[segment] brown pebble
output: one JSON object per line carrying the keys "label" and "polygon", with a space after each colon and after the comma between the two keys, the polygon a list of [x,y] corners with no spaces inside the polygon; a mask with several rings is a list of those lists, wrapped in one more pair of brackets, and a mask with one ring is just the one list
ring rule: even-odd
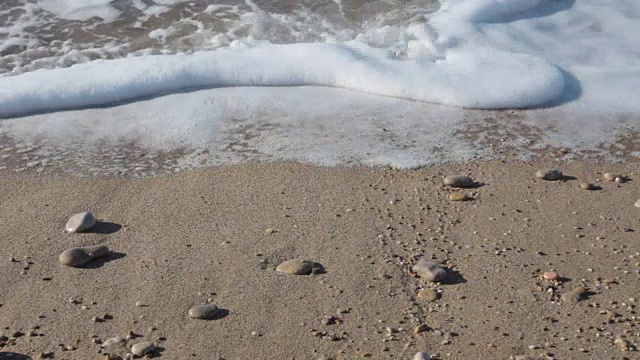
{"label": "brown pebble", "polygon": [[438,299],[439,295],[437,291],[433,289],[427,288],[419,291],[417,297],[422,300],[430,301],[434,301]]}
{"label": "brown pebble", "polygon": [[582,286],[579,286],[573,289],[574,292],[581,295],[586,293],[587,289],[586,288]]}
{"label": "brown pebble", "polygon": [[581,300],[581,295],[573,291],[569,291],[567,292],[566,292],[561,295],[561,299],[566,303],[576,303]]}
{"label": "brown pebble", "polygon": [[422,324],[418,326],[414,329],[415,334],[419,334],[430,330],[430,328],[429,326],[425,324]]}
{"label": "brown pebble", "polygon": [[548,271],[550,272],[546,272],[543,274],[543,278],[550,281],[557,280],[559,277],[558,273],[554,271]]}
{"label": "brown pebble", "polygon": [[579,186],[580,188],[586,190],[592,190],[596,189],[596,186],[594,184],[586,182],[583,182],[579,184]]}
{"label": "brown pebble", "polygon": [[614,344],[616,344],[620,349],[624,351],[628,351],[630,348],[630,346],[629,342],[621,338],[617,338],[614,340]]}
{"label": "brown pebble", "polygon": [[454,192],[449,195],[449,200],[454,201],[468,201],[473,199],[467,195],[463,192]]}

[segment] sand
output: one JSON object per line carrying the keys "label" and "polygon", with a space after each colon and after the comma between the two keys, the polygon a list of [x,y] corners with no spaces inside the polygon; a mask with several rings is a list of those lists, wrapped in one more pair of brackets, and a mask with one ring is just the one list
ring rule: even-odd
{"label": "sand", "polygon": [[[62,359],[103,359],[105,353],[124,355],[126,349],[101,349],[100,342],[129,335],[128,345],[151,340],[158,348],[154,356],[165,359],[352,359],[367,356],[373,359],[411,359],[417,351],[426,351],[435,359],[504,359],[524,354],[556,359],[637,359],[638,352],[623,352],[613,341],[622,336],[633,346],[640,345],[640,322],[635,311],[640,300],[640,209],[633,206],[640,196],[640,173],[636,166],[581,162],[561,163],[492,162],[438,166],[415,170],[316,167],[297,164],[250,164],[205,169],[152,178],[135,179],[113,178],[43,177],[36,174],[0,175],[0,332],[9,337],[18,330],[25,335],[0,343],[0,360],[11,353]],[[60,265],[58,255],[69,247],[106,244],[115,254],[91,262],[83,269]],[[443,284],[428,283],[411,274],[411,268],[423,255],[446,266],[449,275]],[[448,196],[456,190],[441,185],[444,175],[467,174],[483,185],[463,191],[475,200],[453,203]],[[321,263],[325,272],[296,276],[274,271],[277,265],[294,257]],[[91,233],[64,234],[69,215],[91,210],[100,221]],[[190,319],[188,309],[210,301],[223,309],[214,320]],[[535,178],[536,170],[556,166],[570,177],[555,183]],[[563,303],[560,296],[581,285],[589,290],[577,303]],[[441,298],[431,301],[416,298],[419,289],[436,288]],[[626,174],[628,181],[619,185],[602,179],[602,172]],[[540,277],[546,271],[557,271],[561,279],[549,282]],[[601,190],[587,191],[577,186],[584,180],[600,186]],[[414,328],[425,324],[429,330],[415,335]]]}

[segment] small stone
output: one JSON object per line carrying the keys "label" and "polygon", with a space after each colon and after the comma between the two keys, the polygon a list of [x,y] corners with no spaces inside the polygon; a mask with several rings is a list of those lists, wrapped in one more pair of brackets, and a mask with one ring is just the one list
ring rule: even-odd
{"label": "small stone", "polygon": [[551,271],[543,273],[543,278],[546,280],[553,281],[558,279],[559,277],[558,273],[554,271]]}
{"label": "small stone", "polygon": [[421,289],[418,293],[417,298],[423,300],[430,301],[434,301],[438,299],[439,295],[437,291],[433,289],[427,288],[425,289]]}
{"label": "small stone", "polygon": [[457,187],[464,188],[471,187],[475,185],[475,181],[471,178],[467,176],[460,175],[456,175],[454,176],[448,176],[444,178],[444,184],[453,187]]}
{"label": "small stone", "polygon": [[131,348],[131,353],[138,356],[144,356],[149,353],[153,352],[155,349],[155,345],[151,342],[142,342],[140,343],[134,344]]}
{"label": "small stone", "polygon": [[614,344],[618,346],[621,350],[626,351],[630,350],[630,346],[629,342],[621,338],[617,338],[614,340]]}
{"label": "small stone", "polygon": [[576,286],[573,291],[578,294],[582,295],[586,293],[587,291],[587,289],[585,287],[581,286]]}
{"label": "small stone", "polygon": [[634,205],[636,205],[634,206],[640,208],[640,199],[636,201]]}
{"label": "small stone", "polygon": [[198,305],[190,308],[188,313],[190,318],[199,319],[212,319],[219,311],[219,307],[214,304],[208,304],[204,305]]}
{"label": "small stone", "polygon": [[121,337],[115,337],[113,338],[107,339],[102,345],[102,347],[108,347],[118,345],[123,345],[126,343],[126,339],[125,339]]}
{"label": "small stone", "polygon": [[428,281],[437,282],[445,278],[447,273],[441,266],[436,263],[426,259],[427,258],[422,258],[419,262],[412,267],[413,271],[419,275],[422,278]]}
{"label": "small stone", "polygon": [[416,353],[413,359],[414,360],[431,360],[431,359],[428,353],[424,352],[420,352]]}
{"label": "small stone", "polygon": [[9,340],[9,338],[5,335],[1,333],[0,334],[0,342],[5,342]]}
{"label": "small stone", "polygon": [[616,177],[617,178],[621,176],[615,173],[614,173],[607,172],[603,174],[603,176],[606,180],[611,181],[615,181]]}
{"label": "small stone", "polygon": [[315,263],[307,260],[292,259],[284,262],[277,266],[276,271],[282,272],[295,275],[307,275],[312,273]]}
{"label": "small stone", "polygon": [[467,195],[463,192],[454,192],[449,195],[449,200],[454,201],[465,201],[472,200],[472,198]]}
{"label": "small stone", "polygon": [[332,325],[336,323],[336,318],[333,316],[327,316],[329,317],[324,317],[321,322],[322,322],[323,325]]}
{"label": "small stone", "polygon": [[596,186],[594,184],[586,182],[583,182],[579,184],[579,186],[580,188],[586,190],[595,190],[596,188]]}
{"label": "small stone", "polygon": [[563,175],[561,171],[556,169],[541,169],[536,172],[536,176],[537,178],[549,181],[555,181],[561,179]]}
{"label": "small stone", "polygon": [[576,303],[581,300],[581,295],[578,293],[574,291],[570,291],[566,292],[561,295],[561,299],[566,303]]}
{"label": "small stone", "polygon": [[422,324],[418,326],[414,329],[415,334],[419,334],[430,330],[430,328],[429,326],[425,324]]}
{"label": "small stone", "polygon": [[620,184],[624,182],[625,181],[623,177],[617,177],[613,180],[617,183]]}
{"label": "small stone", "polygon": [[92,213],[88,212],[83,212],[71,216],[65,226],[65,230],[70,233],[82,232],[88,230],[93,227],[96,223],[96,218]]}
{"label": "small stone", "polygon": [[59,259],[60,263],[67,266],[76,267],[80,267],[90,261],[96,258],[102,257],[110,254],[110,250],[106,246],[102,245],[92,246],[80,247],[72,248],[65,251],[60,254]]}

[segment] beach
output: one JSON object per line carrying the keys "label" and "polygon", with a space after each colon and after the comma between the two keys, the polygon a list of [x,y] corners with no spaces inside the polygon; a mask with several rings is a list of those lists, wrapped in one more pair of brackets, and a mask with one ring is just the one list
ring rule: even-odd
{"label": "beach", "polygon": [[[637,166],[599,162],[526,162],[513,160],[436,165],[412,170],[364,167],[322,167],[292,163],[256,163],[200,169],[169,175],[138,179],[111,177],[41,176],[36,173],[4,173],[0,179],[3,225],[0,229],[0,333],[0,359],[20,358],[17,353],[37,358],[74,359],[116,359],[127,354],[133,344],[149,341],[157,348],[147,356],[169,359],[300,359],[411,359],[417,351],[425,351],[434,359],[508,359],[528,354],[527,359],[634,359],[640,339],[636,309],[640,287],[639,221]],[[78,268],[63,266],[57,256],[67,248],[100,244],[108,246],[112,253]],[[463,190],[472,200],[456,202],[448,199],[456,189],[443,185],[444,176],[466,174],[476,181],[475,187]],[[99,222],[87,233],[66,233],[63,226],[71,214],[93,211]],[[423,257],[443,266],[448,276],[440,282],[425,281],[411,269]],[[290,275],[275,268],[288,259],[305,259],[321,265],[323,270],[307,275]],[[221,308],[212,320],[193,319],[187,313],[192,306],[212,303]],[[535,176],[538,168],[560,168],[565,178],[548,182]],[[603,172],[619,173],[624,182],[605,181]],[[589,191],[578,187],[581,182],[591,182],[600,189]],[[120,337],[123,342],[104,346],[107,341]],[[556,272],[557,278],[545,280],[546,272]]]}

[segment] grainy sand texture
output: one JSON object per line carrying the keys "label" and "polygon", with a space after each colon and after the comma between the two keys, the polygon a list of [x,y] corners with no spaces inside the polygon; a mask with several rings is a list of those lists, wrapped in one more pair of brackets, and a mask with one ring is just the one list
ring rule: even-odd
{"label": "grainy sand texture", "polygon": [[[135,179],[113,178],[44,177],[33,174],[3,174],[0,179],[0,359],[126,359],[134,344],[151,341],[156,348],[146,356],[168,359],[412,359],[417,351],[426,351],[434,359],[639,359],[640,329],[637,306],[640,301],[640,209],[633,205],[640,197],[640,172],[636,166],[585,162],[557,163],[492,162],[434,166],[416,170],[316,167],[297,164],[251,164],[211,168],[152,178]],[[62,265],[57,257],[68,248],[104,244],[113,252],[77,268]],[[470,175],[478,184],[462,191],[472,200],[451,202],[448,195],[459,190],[443,185],[445,175]],[[64,233],[67,218],[84,210],[94,213],[99,222],[87,233]],[[438,284],[424,280],[411,270],[422,257],[438,263],[448,275]],[[293,275],[275,270],[280,263],[292,259],[309,260],[319,266],[310,275]],[[190,318],[191,307],[209,303],[220,308],[211,320]],[[555,182],[535,178],[536,170],[549,167],[561,169],[565,177]],[[623,182],[604,180],[603,172],[619,173]],[[592,182],[596,190],[581,189],[580,182]]]}

